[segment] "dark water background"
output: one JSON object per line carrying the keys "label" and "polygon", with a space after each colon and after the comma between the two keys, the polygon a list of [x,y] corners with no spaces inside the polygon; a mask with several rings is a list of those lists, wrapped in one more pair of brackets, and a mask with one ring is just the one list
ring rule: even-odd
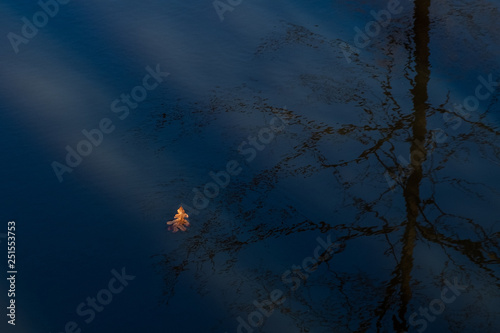
{"label": "dark water background", "polygon": [[[1,332],[63,332],[67,322],[74,321],[82,332],[238,332],[239,316],[248,323],[257,303],[268,299],[275,288],[287,298],[272,314],[255,327],[240,328],[240,332],[497,332],[500,328],[499,305],[500,167],[499,86],[481,87],[482,101],[476,97],[479,78],[499,82],[500,19],[498,1],[400,1],[399,12],[362,47],[355,43],[356,27],[362,30],[375,18],[369,12],[386,10],[390,1],[242,1],[220,19],[211,1],[107,1],[69,2],[16,53],[7,36],[10,31],[21,36],[22,16],[31,19],[40,8],[36,2],[1,1],[0,26],[4,37],[0,51],[0,113],[2,152],[0,233],[7,233],[7,221],[16,220],[16,327],[9,326],[2,312]],[[50,164],[65,161],[67,144],[75,149],[85,130],[95,129],[103,118],[109,118],[116,128],[60,182]],[[147,66],[154,67],[171,74],[122,120],[109,108],[113,101],[142,83]],[[75,311],[78,305],[108,286],[113,270],[122,271],[136,277],[89,323]],[[213,180],[208,173],[222,170],[235,159],[243,170],[203,208],[193,201],[194,192]],[[315,253],[319,238],[332,241],[331,254],[310,272],[295,273],[293,285],[281,277]],[[265,132],[273,136],[249,162],[238,150],[240,144]],[[170,233],[165,224],[183,203],[192,224],[187,232]],[[280,131],[266,132],[276,115],[287,123]],[[2,277],[0,307],[7,307],[7,281]],[[467,288],[454,294],[448,287],[455,282]],[[6,277],[7,259],[1,261],[2,276]],[[456,106],[465,103],[472,111],[461,112]],[[0,247],[7,254],[7,239],[2,237]],[[428,317],[418,311],[431,307]]]}

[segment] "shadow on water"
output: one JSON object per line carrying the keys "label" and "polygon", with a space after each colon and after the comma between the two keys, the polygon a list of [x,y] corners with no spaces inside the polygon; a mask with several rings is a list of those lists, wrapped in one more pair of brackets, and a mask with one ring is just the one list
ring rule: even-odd
{"label": "shadow on water", "polygon": [[[429,83],[431,79],[430,44],[431,35],[430,0],[414,1],[413,26],[407,30],[412,43],[403,46],[410,54],[406,68],[413,68],[414,78],[403,75],[411,83],[411,113],[405,114],[391,83],[392,67],[381,75],[387,81],[378,81],[386,100],[373,101],[361,95],[345,96],[345,104],[353,100],[364,113],[361,123],[335,126],[311,119],[293,110],[271,106],[261,99],[250,107],[270,116],[276,113],[286,114],[290,128],[286,134],[293,146],[270,167],[230,185],[226,194],[220,196],[213,209],[203,215],[206,220],[198,233],[188,236],[176,251],[155,256],[165,276],[165,302],[171,300],[184,271],[195,271],[197,293],[204,295],[217,278],[224,282],[218,287],[230,286],[238,296],[251,289],[245,298],[227,297],[222,302],[232,312],[228,322],[254,310],[251,300],[264,298],[263,286],[280,285],[280,271],[263,268],[247,268],[240,255],[269,240],[295,240],[297,235],[314,232],[334,235],[341,246],[333,256],[318,265],[318,272],[310,277],[301,289],[285,292],[288,301],[278,307],[280,317],[292,322],[299,331],[376,332],[435,331],[446,329],[456,332],[472,330],[491,331],[499,323],[495,315],[500,284],[498,272],[500,231],[493,229],[494,208],[500,197],[498,179],[491,179],[478,168],[473,172],[461,170],[460,165],[485,165],[488,170],[498,170],[500,151],[498,144],[499,133],[482,113],[469,117],[447,110],[449,101],[434,107],[429,101]],[[284,200],[278,204],[271,204],[281,183],[286,180],[296,181],[326,172],[334,177],[343,194],[342,204],[333,210],[323,208],[325,220],[309,219],[309,208],[293,206]],[[333,161],[327,151],[342,143],[355,147],[366,146],[355,158]],[[443,295],[446,286],[455,281],[467,287],[455,303],[432,302]],[[351,264],[357,257],[360,248],[374,245],[376,253],[363,253],[366,261],[374,260],[378,269],[363,269]],[[436,140],[436,131],[428,128],[446,114],[454,117],[445,126],[447,141]],[[410,162],[404,168],[399,164],[401,147],[409,150]],[[213,112],[226,112],[230,98],[210,107]],[[433,314],[425,315],[418,309],[428,307]],[[433,308],[430,304],[443,304],[445,310]],[[368,66],[357,59],[356,64],[364,70]],[[449,124],[461,123],[458,131]],[[250,204],[246,200],[249,196],[254,198]],[[339,218],[350,223],[338,223]]]}

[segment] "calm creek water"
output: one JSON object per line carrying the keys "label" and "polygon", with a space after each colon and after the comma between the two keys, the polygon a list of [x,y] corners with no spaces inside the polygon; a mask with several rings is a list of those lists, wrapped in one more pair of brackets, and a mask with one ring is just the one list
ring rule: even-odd
{"label": "calm creek water", "polygon": [[[499,101],[500,1],[283,1],[241,0],[203,1],[40,1],[21,2],[6,0],[0,4],[0,27],[4,36],[0,52],[0,135],[2,143],[0,233],[1,263],[0,332],[170,332],[265,333],[382,332],[498,332],[500,328],[500,122]],[[15,297],[8,296],[7,235],[8,221],[15,221]],[[189,230],[172,233],[166,224],[182,204],[190,218]],[[7,316],[11,299],[15,299],[15,327]]]}

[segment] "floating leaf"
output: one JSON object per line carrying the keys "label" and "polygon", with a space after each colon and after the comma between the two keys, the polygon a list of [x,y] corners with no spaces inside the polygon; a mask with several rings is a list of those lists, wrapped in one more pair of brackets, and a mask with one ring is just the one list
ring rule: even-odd
{"label": "floating leaf", "polygon": [[175,234],[178,230],[186,231],[186,227],[189,227],[190,225],[189,221],[187,219],[190,215],[186,214],[182,206],[180,206],[180,207],[177,211],[178,213],[174,216],[174,220],[170,221],[167,222],[167,226],[168,224],[169,226],[168,230],[172,230]]}

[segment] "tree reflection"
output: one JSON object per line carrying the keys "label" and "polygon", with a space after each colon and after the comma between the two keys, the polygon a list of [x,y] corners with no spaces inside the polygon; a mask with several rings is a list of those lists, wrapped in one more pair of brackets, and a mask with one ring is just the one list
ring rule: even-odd
{"label": "tree reflection", "polygon": [[[266,297],[260,292],[281,283],[280,273],[266,269],[247,270],[251,280],[236,273],[240,252],[268,239],[288,237],[305,232],[334,233],[342,247],[309,278],[300,290],[286,292],[287,299],[294,299],[278,307],[281,314],[292,320],[301,332],[313,331],[364,332],[368,331],[387,332],[417,331],[408,318],[422,306],[427,306],[430,299],[438,298],[445,279],[457,277],[471,285],[466,304],[459,312],[446,311],[442,314],[451,332],[474,328],[487,332],[497,323],[490,300],[498,296],[500,284],[498,272],[498,232],[489,229],[491,216],[480,214],[481,201],[491,207],[500,197],[495,180],[488,182],[456,176],[455,166],[470,158],[484,165],[500,165],[499,133],[487,120],[486,113],[466,117],[454,111],[448,111],[449,100],[438,106],[431,105],[428,96],[430,76],[430,0],[414,1],[413,26],[408,31],[414,45],[391,39],[386,49],[389,57],[393,47],[403,46],[411,56],[402,76],[411,83],[411,112],[405,113],[404,103],[393,84],[398,66],[393,58],[382,71],[357,59],[355,63],[364,71],[366,77],[375,77],[382,93],[364,94],[358,90],[363,81],[346,85],[330,77],[302,75],[304,87],[322,87],[319,96],[328,103],[343,98],[340,103],[354,103],[362,112],[360,122],[335,126],[316,121],[294,111],[273,107],[259,97],[249,104],[233,96],[229,98],[214,97],[210,110],[215,114],[232,109],[229,100],[235,98],[234,105],[257,109],[263,114],[285,114],[290,124],[288,139],[294,143],[292,148],[272,166],[256,175],[250,180],[233,184],[227,195],[221,196],[217,210],[205,214],[209,217],[200,232],[189,237],[175,252],[160,255],[160,265],[165,269],[166,301],[172,297],[175,285],[185,270],[194,270],[199,293],[203,295],[213,279],[224,276],[237,294],[245,286],[253,286],[255,299]],[[297,180],[326,172],[333,176],[343,190],[343,204],[323,221],[308,219],[309,213],[290,205],[276,208],[269,201],[282,180]],[[357,246],[374,241],[378,243],[383,273],[331,265],[332,259],[352,256]],[[321,36],[292,25],[282,39],[266,41],[257,54],[268,48],[274,51],[289,43],[298,43],[312,47],[328,44]],[[448,113],[462,124],[458,131],[445,127],[447,142],[438,142],[435,131],[428,129],[428,122],[434,123]],[[344,144],[362,148],[356,156],[332,161],[328,151]],[[234,317],[253,311],[251,302],[231,299],[228,305]],[[418,251],[431,250],[438,263],[427,267],[415,264]],[[402,169],[398,152],[405,147],[409,148],[410,164]],[[460,206],[470,203],[473,209],[468,216]],[[396,179],[392,190],[387,183],[387,174]],[[456,207],[451,207],[449,195],[456,196]],[[341,90],[352,89],[347,97],[338,94]],[[338,223],[335,216],[342,216],[347,223]],[[232,213],[231,219],[223,217],[228,209]],[[408,68],[413,68],[415,77],[410,77]]]}

